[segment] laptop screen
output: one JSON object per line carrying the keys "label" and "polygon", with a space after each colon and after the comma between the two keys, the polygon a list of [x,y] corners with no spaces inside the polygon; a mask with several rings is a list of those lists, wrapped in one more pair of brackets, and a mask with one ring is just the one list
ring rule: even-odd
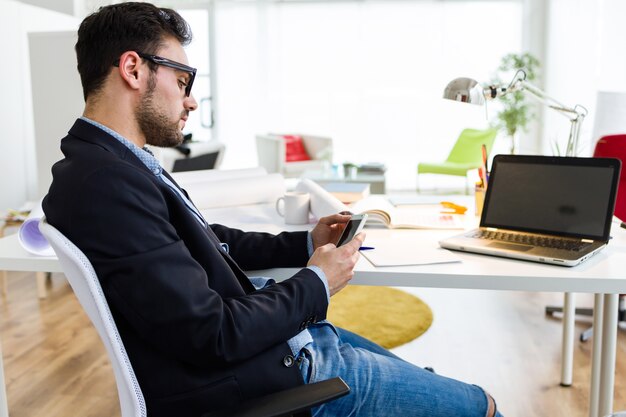
{"label": "laptop screen", "polygon": [[481,226],[516,230],[606,241],[609,235],[620,168],[619,160],[613,159],[554,157],[511,155],[496,155],[494,161],[481,220]]}

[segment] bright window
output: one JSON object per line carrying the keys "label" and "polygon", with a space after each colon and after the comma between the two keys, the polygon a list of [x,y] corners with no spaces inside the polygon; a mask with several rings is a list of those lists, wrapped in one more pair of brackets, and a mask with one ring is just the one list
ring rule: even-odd
{"label": "bright window", "polygon": [[484,108],[443,101],[441,97],[444,87],[453,78],[465,76],[484,81],[491,79],[503,54],[521,51],[522,35],[522,1],[498,1],[364,1],[275,3],[271,2],[218,2],[216,8],[216,53],[219,119],[217,137],[227,145],[223,168],[236,168],[256,165],[254,134],[269,132],[288,132],[327,135],[334,139],[334,163],[382,162],[388,166],[387,182],[390,189],[415,188],[417,162],[444,160],[460,131],[467,127],[483,128],[487,126]]}

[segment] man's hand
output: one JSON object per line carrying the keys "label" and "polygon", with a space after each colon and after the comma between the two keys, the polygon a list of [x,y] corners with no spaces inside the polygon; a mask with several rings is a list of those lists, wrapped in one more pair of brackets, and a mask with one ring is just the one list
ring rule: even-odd
{"label": "man's hand", "polygon": [[366,234],[362,232],[357,235],[349,242],[338,248],[332,243],[326,244],[316,249],[307,266],[315,265],[323,270],[328,282],[330,295],[333,295],[345,287],[352,278],[354,274],[353,270],[356,263],[360,256],[359,249],[363,242]]}
{"label": "man's hand", "polygon": [[329,243],[336,244],[352,214],[348,212],[341,212],[341,213],[321,218],[316,226],[311,232],[314,250],[320,248],[320,247]]}

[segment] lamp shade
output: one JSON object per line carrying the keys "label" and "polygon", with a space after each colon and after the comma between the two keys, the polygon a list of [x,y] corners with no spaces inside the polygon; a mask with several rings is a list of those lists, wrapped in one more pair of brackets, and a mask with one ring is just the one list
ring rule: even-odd
{"label": "lamp shade", "polygon": [[484,105],[485,99],[482,86],[475,80],[470,78],[460,77],[462,78],[457,78],[448,83],[444,91],[443,98],[456,101],[480,105]]}
{"label": "lamp shade", "polygon": [[594,143],[603,136],[619,134],[626,134],[626,92],[617,92],[599,91],[597,95],[595,116],[592,139]]}

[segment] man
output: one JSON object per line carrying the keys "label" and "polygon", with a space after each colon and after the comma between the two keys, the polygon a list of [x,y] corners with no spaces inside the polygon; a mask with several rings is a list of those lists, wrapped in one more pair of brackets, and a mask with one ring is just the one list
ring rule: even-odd
{"label": "man", "polygon": [[[372,343],[324,322],[330,297],[345,286],[352,276],[363,234],[338,249],[333,245],[350,216],[339,214],[323,218],[310,233],[247,233],[216,224],[209,225],[186,195],[143,146],[175,146],[183,140],[181,132],[189,114],[198,106],[191,93],[196,70],[188,66],[183,46],[192,40],[188,25],[176,12],[144,3],[124,3],[104,7],[86,18],[79,28],[76,52],[86,103],[84,113],[60,144],[65,158],[53,166],[53,183],[43,204],[47,219],[85,253],[95,268],[143,392],[150,416],[195,416],[265,394],[338,375],[344,378],[352,388],[352,394],[312,410],[319,416],[367,416],[386,415],[441,416],[498,416],[493,400],[478,387],[451,380],[413,366]],[[264,282],[257,290],[241,270],[308,265],[282,283]]]}

